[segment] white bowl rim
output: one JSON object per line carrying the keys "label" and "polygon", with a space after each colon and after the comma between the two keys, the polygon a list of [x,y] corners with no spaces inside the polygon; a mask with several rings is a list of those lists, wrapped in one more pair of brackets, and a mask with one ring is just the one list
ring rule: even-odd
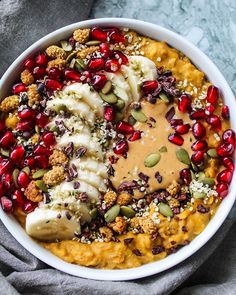
{"label": "white bowl rim", "polygon": [[[215,233],[223,223],[230,211],[234,203],[236,195],[236,186],[231,186],[230,191],[219,207],[215,215],[201,234],[198,235],[189,245],[185,246],[175,253],[168,256],[162,260],[143,265],[132,269],[112,270],[96,269],[68,263],[60,259],[39,245],[28,236],[15,219],[15,218],[6,214],[0,208],[0,218],[8,230],[19,243],[32,254],[45,263],[59,270],[72,275],[90,279],[118,281],[131,280],[145,277],[159,273],[168,269],[178,264],[188,258],[203,246]],[[209,58],[195,46],[181,36],[163,27],[150,23],[138,20],[123,18],[102,18],[83,21],[66,26],[55,31],[47,35],[36,42],[23,52],[10,66],[3,76],[0,82],[0,88],[3,93],[3,85],[7,83],[13,73],[14,69],[21,67],[22,61],[29,56],[39,48],[46,46],[42,44],[50,44],[53,38],[59,41],[59,35],[67,35],[77,28],[81,28],[95,26],[110,26],[127,27],[149,36],[155,39],[166,41],[167,43],[183,52],[187,56],[201,69],[206,73],[210,81],[218,86],[224,95],[226,103],[228,104],[232,114],[236,109],[236,104],[234,96],[227,82],[219,70]],[[231,126],[235,131],[236,127],[236,116],[231,116]],[[234,171],[232,183],[236,181],[236,171]],[[158,38],[153,37],[154,32]]]}

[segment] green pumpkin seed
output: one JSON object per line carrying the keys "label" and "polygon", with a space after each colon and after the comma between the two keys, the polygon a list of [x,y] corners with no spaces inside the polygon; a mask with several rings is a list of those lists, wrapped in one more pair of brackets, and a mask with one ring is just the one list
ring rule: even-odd
{"label": "green pumpkin seed", "polygon": [[203,173],[202,171],[198,173],[198,180],[201,180],[205,178],[206,177],[204,171]]}
{"label": "green pumpkin seed", "polygon": [[95,46],[100,44],[102,42],[98,40],[92,40],[87,42],[86,41],[85,45],[90,46]]}
{"label": "green pumpkin seed", "polygon": [[76,57],[76,51],[74,51],[68,55],[66,59],[66,64],[69,64],[72,60],[72,59]]}
{"label": "green pumpkin seed", "polygon": [[150,154],[145,158],[144,163],[145,167],[149,167],[149,168],[153,167],[157,164],[158,164],[161,158],[161,154],[159,153],[152,153],[154,154]]}
{"label": "green pumpkin seed", "polygon": [[52,125],[51,127],[50,125],[49,131],[54,132],[58,131],[57,130],[57,126],[56,125]]}
{"label": "green pumpkin seed", "polygon": [[163,215],[167,217],[171,217],[173,216],[173,212],[168,204],[162,203],[162,202],[158,204],[159,210],[159,212]]}
{"label": "green pumpkin seed", "polygon": [[193,162],[191,162],[191,166],[194,171],[197,172],[199,171],[198,166],[197,168],[197,164],[196,166]]}
{"label": "green pumpkin seed", "polygon": [[190,171],[191,175],[191,179],[194,180],[196,179],[196,177],[193,171],[191,169]]}
{"label": "green pumpkin seed", "polygon": [[189,164],[191,163],[190,158],[188,153],[184,148],[180,148],[176,150],[176,155],[179,161],[187,165],[191,165]]}
{"label": "green pumpkin seed", "polygon": [[15,168],[12,174],[13,181],[17,189],[18,187],[18,181],[17,181],[19,173],[19,171],[16,167],[16,170]]}
{"label": "green pumpkin seed", "polygon": [[127,206],[121,206],[121,207],[120,211],[122,215],[128,217],[126,218],[131,218],[135,216],[135,211],[131,208]]}
{"label": "green pumpkin seed", "polygon": [[42,178],[47,171],[48,173],[48,170],[46,169],[40,169],[36,171],[32,176],[33,180],[34,179]]}
{"label": "green pumpkin seed", "polygon": [[137,122],[134,118],[133,116],[129,116],[128,119],[128,123],[132,125],[135,125],[136,121]]}
{"label": "green pumpkin seed", "polygon": [[146,122],[148,118],[146,116],[141,110],[133,110],[132,109],[131,114],[134,118],[136,121],[144,123]]}
{"label": "green pumpkin seed", "polygon": [[75,62],[75,68],[79,71],[84,70],[86,66],[85,65],[83,60],[81,59],[77,59],[75,60],[76,64]]}
{"label": "green pumpkin seed", "polygon": [[218,158],[219,157],[217,153],[216,149],[212,148],[213,149],[210,149],[207,151],[207,155],[211,157],[212,158]]}
{"label": "green pumpkin seed", "polygon": [[110,104],[114,104],[118,101],[118,97],[113,93],[105,94],[107,95],[103,94],[100,90],[99,94],[104,101]]}
{"label": "green pumpkin seed", "polygon": [[98,215],[98,211],[97,208],[93,208],[89,213],[92,219],[96,219],[97,215]]}
{"label": "green pumpkin seed", "polygon": [[23,168],[22,171],[26,172],[29,176],[30,172],[30,168],[27,166]]}
{"label": "green pumpkin seed", "polygon": [[66,112],[67,110],[67,109],[66,105],[62,104],[60,105],[56,105],[54,109],[58,115],[59,114],[62,112]]}
{"label": "green pumpkin seed", "polygon": [[193,191],[192,196],[197,199],[202,199],[206,197],[206,195],[207,194],[198,192],[194,192]]}
{"label": "green pumpkin seed", "polygon": [[112,82],[111,81],[107,81],[101,91],[102,91],[103,94],[107,94],[111,91],[112,87]]}
{"label": "green pumpkin seed", "polygon": [[8,150],[4,150],[6,149],[1,148],[1,155],[6,156],[4,157],[9,157],[10,153],[10,151]]}
{"label": "green pumpkin seed", "polygon": [[123,110],[125,106],[125,102],[123,100],[119,99],[118,98],[117,104],[116,102],[115,107],[119,110]]}
{"label": "green pumpkin seed", "polygon": [[200,182],[202,182],[204,184],[210,186],[208,187],[213,187],[215,185],[215,181],[214,178],[206,178],[208,177],[201,179]]}
{"label": "green pumpkin seed", "polygon": [[36,133],[40,133],[41,128],[37,125],[35,127],[35,131]]}
{"label": "green pumpkin seed", "polygon": [[164,153],[168,151],[166,146],[162,146],[159,150],[159,152]]}
{"label": "green pumpkin seed", "polygon": [[70,66],[68,67],[73,69],[75,67],[76,63],[76,59],[74,58],[73,58],[70,63],[69,65]]}
{"label": "green pumpkin seed", "polygon": [[48,192],[48,188],[47,187],[43,180],[36,180],[35,183],[38,188],[44,192]]}
{"label": "green pumpkin seed", "polygon": [[67,41],[61,41],[60,43],[63,50],[64,48],[64,51],[68,52],[72,51],[73,48],[72,48],[71,44]]}
{"label": "green pumpkin seed", "polygon": [[105,214],[104,217],[106,222],[108,223],[113,222],[118,215],[120,211],[120,207],[119,205],[115,205],[109,209]]}
{"label": "green pumpkin seed", "polygon": [[169,99],[165,93],[161,93],[160,92],[159,97],[163,102],[168,103],[169,103]]}
{"label": "green pumpkin seed", "polygon": [[117,122],[123,119],[123,114],[124,113],[118,112],[117,111],[115,121]]}

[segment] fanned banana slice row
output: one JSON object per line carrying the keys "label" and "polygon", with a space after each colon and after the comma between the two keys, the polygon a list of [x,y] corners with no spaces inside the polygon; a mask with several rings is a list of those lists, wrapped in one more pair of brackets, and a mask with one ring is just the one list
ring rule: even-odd
{"label": "fanned banana slice row", "polygon": [[100,162],[91,158],[87,157],[85,158],[77,159],[73,159],[70,163],[75,165],[78,169],[83,170],[87,170],[95,173],[100,176],[104,178],[107,178],[107,168],[103,162]]}

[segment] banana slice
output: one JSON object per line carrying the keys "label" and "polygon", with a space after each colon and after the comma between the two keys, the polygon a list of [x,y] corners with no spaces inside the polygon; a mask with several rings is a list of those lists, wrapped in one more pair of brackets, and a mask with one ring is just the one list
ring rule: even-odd
{"label": "banana slice", "polygon": [[133,100],[137,101],[140,100],[141,96],[141,85],[143,81],[149,80],[153,80],[157,79],[157,72],[155,63],[149,59],[143,56],[129,56],[129,62],[128,66],[122,65],[121,70],[124,77],[128,82],[131,89],[132,97],[133,95]]}
{"label": "banana slice", "polygon": [[82,133],[90,135],[91,133],[89,127],[82,121],[80,117],[72,116],[70,118],[66,118],[59,116],[57,116],[51,120],[47,126],[49,128],[57,125],[56,122],[58,122],[62,121],[65,127],[66,131],[68,131],[76,133]]}
{"label": "banana slice", "polygon": [[102,178],[107,178],[107,168],[104,163],[98,161],[88,157],[84,159],[82,158],[78,160],[79,159],[74,159],[71,161],[71,165],[73,163],[78,169],[83,170],[87,170],[95,173],[98,175],[104,177]]}
{"label": "banana slice", "polygon": [[102,160],[103,159],[103,155],[101,147],[99,143],[89,135],[87,134],[73,134],[71,135],[67,133],[64,134],[64,135],[58,138],[57,142],[57,146],[62,147],[63,147],[67,146],[69,142],[73,142],[73,143],[75,147],[79,147],[82,146],[87,148],[88,149],[88,153],[97,157]]}
{"label": "banana slice", "polygon": [[71,239],[74,237],[74,233],[80,233],[80,224],[74,216],[68,215],[68,211],[64,210],[54,210],[43,208],[38,208],[32,212],[27,215],[26,220],[26,232],[32,237],[42,241],[46,241],[50,242],[51,241]]}
{"label": "banana slice", "polygon": [[92,172],[90,172],[86,170],[78,170],[78,182],[83,181],[93,186],[98,189],[98,190],[102,192],[106,192],[107,190],[106,186],[104,182],[104,179],[100,176]]}
{"label": "banana slice", "polygon": [[71,95],[69,94],[74,94],[80,99],[87,103],[98,115],[102,116],[103,114],[103,102],[102,100],[96,91],[92,91],[90,86],[86,82],[85,84],[79,83],[74,83],[68,86],[67,86],[63,89],[63,93],[66,94]]}

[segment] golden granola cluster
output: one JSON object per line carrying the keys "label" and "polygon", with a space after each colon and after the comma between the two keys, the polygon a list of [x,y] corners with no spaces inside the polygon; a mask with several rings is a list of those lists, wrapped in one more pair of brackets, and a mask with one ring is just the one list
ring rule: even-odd
{"label": "golden granola cluster", "polygon": [[114,222],[108,224],[109,227],[113,229],[112,230],[119,234],[121,234],[125,232],[127,226],[127,222],[126,221],[123,217],[119,216],[116,217]]}
{"label": "golden granola cluster", "polygon": [[168,193],[172,196],[178,195],[176,194],[178,193],[180,189],[180,186],[175,180],[172,184],[167,187],[167,189],[166,189]]}
{"label": "golden granola cluster", "polygon": [[7,96],[1,103],[0,106],[0,110],[3,112],[9,112],[13,110],[16,110],[18,108],[19,104],[19,96],[17,95]]}
{"label": "golden granola cluster", "polygon": [[50,58],[55,59],[59,58],[60,59],[65,59],[66,57],[66,53],[64,49],[59,47],[55,45],[51,45],[53,46],[49,46],[46,50],[46,53]]}
{"label": "golden granola cluster", "polygon": [[37,86],[36,84],[32,84],[28,86],[28,92],[27,90],[28,100],[28,104],[31,108],[34,105],[40,104],[39,103],[41,99],[41,97],[37,90]]}
{"label": "golden granola cluster", "polygon": [[105,242],[107,242],[111,241],[113,234],[111,229],[105,226],[101,227],[100,226],[99,231],[100,233],[104,239]]}
{"label": "golden granola cluster", "polygon": [[123,192],[118,195],[117,194],[116,192],[112,191],[108,191],[104,196],[104,200],[106,203],[106,204],[110,205],[110,206],[115,204],[115,203],[121,206],[127,205],[131,202],[132,198],[132,197],[129,193],[125,192]]}
{"label": "golden granola cluster", "polygon": [[74,31],[73,36],[73,37],[75,40],[76,41],[82,44],[84,44],[88,41],[90,32],[90,29],[78,29]]}
{"label": "golden granola cluster", "polygon": [[108,191],[104,196],[104,202],[105,200],[106,204],[111,205],[115,204],[117,197],[117,196],[116,192],[112,191]]}
{"label": "golden granola cluster", "polygon": [[77,57],[81,59],[83,59],[89,56],[90,56],[100,48],[97,46],[91,46],[87,48],[85,48],[77,52]]}
{"label": "golden granola cluster", "polygon": [[24,194],[27,199],[34,202],[40,202],[44,199],[43,198],[42,194],[40,190],[36,185],[35,181],[33,179],[29,184],[25,190]]}
{"label": "golden granola cluster", "polygon": [[52,154],[50,155],[49,159],[49,163],[51,166],[55,166],[63,164],[67,164],[69,160],[65,154],[61,151],[57,149],[54,149]]}
{"label": "golden granola cluster", "polygon": [[53,186],[61,182],[65,179],[65,175],[64,168],[61,166],[54,166],[53,168],[46,173],[45,173],[43,177],[43,181],[44,181],[46,185],[51,186]]}
{"label": "golden granola cluster", "polygon": [[29,85],[33,83],[34,83],[34,77],[32,73],[27,69],[25,69],[21,74],[21,80],[25,85]]}
{"label": "golden granola cluster", "polygon": [[47,65],[46,71],[48,72],[51,68],[55,67],[59,69],[59,70],[63,70],[65,68],[66,62],[65,60],[60,58],[56,58],[56,59],[49,61]]}

